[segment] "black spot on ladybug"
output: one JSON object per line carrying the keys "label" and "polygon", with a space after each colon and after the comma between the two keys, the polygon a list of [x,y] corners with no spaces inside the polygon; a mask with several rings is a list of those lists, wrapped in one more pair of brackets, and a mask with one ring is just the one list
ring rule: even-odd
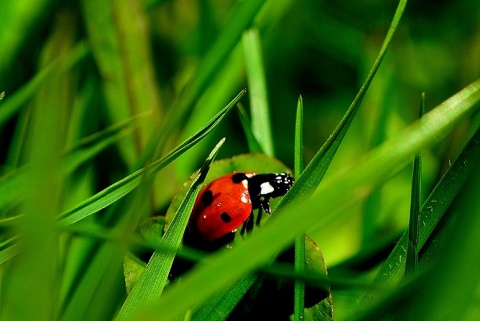
{"label": "black spot on ladybug", "polygon": [[241,183],[242,181],[247,179],[247,175],[246,177],[245,173],[237,173],[232,175],[232,182],[236,184]]}
{"label": "black spot on ladybug", "polygon": [[203,204],[206,206],[210,206],[213,202],[213,192],[210,190],[208,190],[204,192],[201,199]]}
{"label": "black spot on ladybug", "polygon": [[223,222],[228,223],[231,221],[231,217],[228,213],[224,212],[222,214],[221,212],[220,218],[221,218]]}

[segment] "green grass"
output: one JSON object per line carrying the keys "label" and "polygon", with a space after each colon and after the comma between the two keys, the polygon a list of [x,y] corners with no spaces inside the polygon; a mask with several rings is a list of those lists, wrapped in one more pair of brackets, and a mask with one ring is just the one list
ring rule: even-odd
{"label": "green grass", "polygon": [[[179,320],[278,319],[313,320],[476,320],[478,315],[480,256],[476,236],[479,229],[480,87],[478,1],[468,0],[435,6],[404,1],[396,3],[292,1],[130,1],[100,2],[84,0],[64,4],[8,0],[3,4],[0,37],[0,225],[0,320]],[[291,172],[297,181],[284,198],[272,200],[273,211],[247,238],[238,235],[228,250],[206,253],[180,245],[191,209],[202,184],[231,171]],[[170,269],[176,257],[200,262],[178,280],[169,282]],[[292,249],[292,259],[278,259]]]}

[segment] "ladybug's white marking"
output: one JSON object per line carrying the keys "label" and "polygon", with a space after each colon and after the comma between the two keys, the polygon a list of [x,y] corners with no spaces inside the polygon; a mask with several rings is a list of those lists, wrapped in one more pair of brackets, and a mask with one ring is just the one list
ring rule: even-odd
{"label": "ladybug's white marking", "polygon": [[269,182],[265,182],[261,184],[260,187],[261,190],[260,195],[266,195],[270,193],[274,192],[274,188]]}
{"label": "ladybug's white marking", "polygon": [[246,193],[242,193],[241,198],[241,202],[245,204],[248,204],[249,202],[249,198],[248,200],[247,195]]}
{"label": "ladybug's white marking", "polygon": [[242,182],[242,184],[245,189],[248,189],[248,180],[244,179],[245,180],[242,180],[241,184]]}

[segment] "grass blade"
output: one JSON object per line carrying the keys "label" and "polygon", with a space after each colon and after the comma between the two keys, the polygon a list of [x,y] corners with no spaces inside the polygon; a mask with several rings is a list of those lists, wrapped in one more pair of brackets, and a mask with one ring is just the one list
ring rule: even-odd
{"label": "grass blade", "polygon": [[258,276],[248,275],[235,282],[234,286],[229,288],[225,291],[218,295],[213,296],[207,303],[200,308],[195,310],[191,319],[193,321],[201,321],[205,320],[214,321],[224,321],[238,303],[251,287],[257,279]]}
{"label": "grass blade", "polygon": [[[182,94],[173,103],[165,115],[165,119],[162,125],[163,132],[152,136],[147,146],[146,151],[140,158],[140,164],[143,164],[152,154],[153,150],[163,151],[167,138],[171,137],[172,133],[183,127],[185,120],[192,111],[195,102],[198,101],[200,96],[219,70],[222,64],[238,43],[244,30],[249,27],[266,0],[251,0],[247,2],[238,2],[232,10],[232,14],[229,18],[229,23],[225,26],[213,45],[209,49],[200,63],[191,79],[191,81],[185,88]],[[232,72],[231,77],[238,77],[238,72]]]}
{"label": "grass blade", "polygon": [[7,79],[10,67],[19,56],[20,49],[29,38],[38,35],[34,32],[45,16],[56,3],[50,0],[33,0],[35,1],[22,0],[18,1],[6,1],[2,2],[2,32],[0,32],[0,48],[2,48],[2,55],[0,55],[0,66],[3,66],[0,70],[0,83],[3,84],[8,81]]}
{"label": "grass blade", "polygon": [[302,96],[299,96],[297,103],[296,121],[295,126],[295,136],[294,153],[295,157],[294,166],[295,166],[294,171],[296,177],[300,176],[304,170],[303,149],[303,100]]}
{"label": "grass blade", "polygon": [[[77,222],[97,212],[118,200],[129,193],[139,185],[144,170],[140,169],[89,198],[74,208],[61,214],[60,224],[67,225]],[[163,158],[150,164],[150,169],[152,176],[170,163],[208,134],[223,118],[236,104],[247,90],[243,90],[221,111],[206,125]]]}
{"label": "grass blade", "polygon": [[118,41],[119,57],[123,70],[123,79],[129,102],[128,106],[130,115],[152,111],[152,117],[139,128],[136,137],[139,150],[143,150],[147,143],[148,139],[159,125],[160,121],[162,117],[158,85],[156,81],[154,67],[150,45],[151,36],[148,27],[148,19],[141,2],[130,2],[127,0],[112,1],[112,6],[113,18]]}
{"label": "grass blade", "polygon": [[250,153],[263,153],[262,147],[261,147],[254,134],[253,133],[251,123],[249,118],[245,109],[242,105],[239,105],[238,112],[242,127],[245,134]]}
{"label": "grass blade", "polygon": [[[422,223],[419,227],[418,247],[417,251],[421,251],[423,247],[448,208],[470,174],[474,167],[474,159],[478,158],[480,151],[480,130],[478,130],[449,169],[440,180],[423,205],[420,214],[420,219]],[[396,263],[405,261],[401,258],[405,257],[409,241],[408,232],[404,232],[389,256],[380,269],[375,278],[374,285],[381,287],[393,286],[400,281],[404,273],[405,265]],[[367,293],[363,299],[360,306],[362,308],[373,302],[376,298],[376,293]]]}
{"label": "grass blade", "polygon": [[[113,3],[102,1],[92,1],[84,0],[79,2],[82,10],[83,19],[88,36],[88,40],[91,47],[93,57],[100,73],[102,80],[102,91],[105,97],[105,106],[113,123],[117,123],[133,116],[129,108],[129,93],[126,87],[126,74],[119,41],[120,33],[115,24]],[[138,148],[133,135],[125,138],[118,146],[124,162],[131,168],[138,156]]]}
{"label": "grass blade", "polygon": [[[230,50],[224,64],[217,66],[218,69],[211,74],[210,87],[214,90],[206,90],[199,99],[196,100],[194,108],[186,125],[184,135],[189,135],[198,125],[206,122],[220,107],[218,100],[223,101],[225,96],[228,97],[231,91],[243,85],[243,77],[245,66],[241,43],[237,42]],[[252,22],[244,25],[244,29],[240,30],[240,37],[245,30],[253,25],[259,29],[261,36],[266,38],[270,36],[268,31],[276,25],[286,16],[292,12],[291,8],[296,1],[290,0],[282,1],[265,1],[265,5],[258,10],[252,24]],[[195,156],[199,154],[193,151],[192,157],[185,158],[179,161],[177,168],[177,172],[182,176],[188,175],[197,168],[200,161],[202,160]],[[233,11],[238,9],[232,9],[232,16],[236,19],[243,17],[250,19],[250,15],[238,15]],[[208,149],[206,145],[199,145],[197,150]],[[250,1],[252,8],[258,4],[254,1]],[[204,101],[208,101],[208,105],[204,105]],[[240,24],[238,19],[235,24]],[[187,84],[186,90],[190,88]]]}
{"label": "grass blade", "polygon": [[[409,311],[417,320],[468,320],[464,316],[470,306],[477,307],[476,296],[472,294],[478,289],[480,262],[480,251],[478,247],[478,231],[480,227],[480,200],[477,193],[471,191],[477,191],[480,186],[479,163],[480,158],[477,156],[474,168],[458,196],[458,205],[455,210],[455,217],[452,221],[452,225],[448,227],[438,252],[440,254],[434,261],[434,266],[429,273],[422,274],[415,292]],[[465,249],[469,249],[468,254],[465,253]]]}
{"label": "grass blade", "polygon": [[[257,275],[253,276],[245,276],[238,281],[230,285],[220,293],[211,298],[204,304],[195,308],[195,310],[191,316],[192,320],[224,320],[226,316],[231,315],[232,310],[238,310],[236,308],[252,285],[257,279]],[[260,173],[277,172],[283,172],[288,170],[283,164],[274,159],[263,154],[244,154],[228,159],[224,159],[213,163],[209,172],[208,181],[229,173],[233,171],[244,171],[248,170]],[[170,206],[166,218],[169,219],[169,213],[174,212],[177,207],[178,202],[175,197]],[[181,200],[184,193],[182,190],[178,195]],[[232,247],[236,246],[234,241]]]}
{"label": "grass blade", "polygon": [[[130,293],[120,311],[117,320],[127,320],[134,314],[148,304],[159,298],[167,282],[169,273],[175,256],[175,252],[156,250],[150,259],[144,271]],[[193,181],[172,222],[159,244],[159,248],[169,246],[176,250],[179,247],[191,213],[197,195],[201,188],[211,163],[226,139],[222,139],[212,151],[199,172]]]}
{"label": "grass blade", "polygon": [[[297,103],[297,109],[295,129],[295,167],[294,172],[296,177],[300,176],[303,170],[303,98],[300,96]],[[294,320],[297,321],[304,320],[305,292],[305,282],[302,280],[296,279],[294,285]],[[302,232],[295,240],[295,272],[300,275],[304,273],[306,268],[305,259],[305,236]]]}
{"label": "grass blade", "polygon": [[[67,296],[66,305],[60,312],[58,319],[63,321],[88,320],[111,320],[112,311],[115,307],[105,303],[108,302],[119,302],[124,294],[121,287],[118,284],[118,280],[121,280],[122,272],[122,259],[124,252],[120,252],[119,246],[114,243],[108,242],[101,244],[97,244],[95,255],[90,252],[90,257],[88,263],[81,266],[83,268],[81,278],[72,290]],[[117,291],[108,291],[113,288]]]}
{"label": "grass blade", "polygon": [[[23,153],[27,159],[33,164],[28,176],[27,185],[21,187],[23,201],[20,207],[24,214],[15,229],[19,236],[18,243],[19,254],[9,262],[5,279],[5,292],[2,296],[3,307],[0,315],[0,319],[11,320],[51,320],[56,310],[56,295],[59,289],[58,277],[59,251],[59,237],[56,229],[54,213],[59,211],[64,180],[59,160],[51,155],[57,155],[64,147],[67,128],[65,118],[67,110],[64,106],[72,106],[73,88],[70,74],[57,74],[44,83],[34,100],[31,109],[31,123]],[[55,20],[53,31],[42,49],[41,62],[43,64],[56,60],[58,56],[69,55],[74,42],[74,30],[71,26],[71,15]],[[50,108],[45,113],[45,106]]]}
{"label": "grass blade", "polygon": [[268,96],[264,68],[259,32],[257,28],[252,28],[244,32],[242,39],[245,60],[248,85],[250,92],[250,106],[252,126],[252,131],[265,154],[272,156],[274,152],[272,137],[272,132],[270,120]]}
{"label": "grass blade", "polygon": [[[94,134],[82,139],[63,154],[59,161],[61,165],[62,175],[68,175],[82,164],[96,155],[110,145],[115,142],[126,133],[142,119],[146,115],[139,115],[133,118],[116,125],[114,125],[98,133]],[[9,173],[0,178],[0,206],[5,207],[21,197],[22,187],[28,185],[29,173],[32,167],[28,165],[15,171]],[[13,224],[10,220],[7,224]],[[0,226],[3,224],[0,220]]]}
{"label": "grass blade", "polygon": [[[395,313],[402,315],[413,316],[413,320],[474,320],[478,314],[478,309],[475,295],[471,295],[478,289],[480,253],[478,249],[478,241],[477,232],[480,227],[479,214],[478,210],[480,206],[478,196],[475,192],[480,185],[480,176],[477,171],[478,167],[474,165],[468,172],[473,175],[462,175],[462,180],[467,183],[462,187],[454,210],[458,216],[447,229],[443,229],[444,238],[441,243],[441,247],[437,251],[437,257],[433,262],[429,262],[428,268],[414,276],[402,285],[394,287],[387,295],[379,297],[373,305],[359,314],[352,315],[348,320],[363,321],[385,319],[385,317],[394,317]],[[477,139],[476,146],[464,160],[470,160],[475,164],[479,164],[480,156],[480,145]],[[472,249],[465,256],[465,248]],[[470,317],[466,317],[467,313],[471,313]]]}
{"label": "grass blade", "polygon": [[[411,196],[410,215],[408,234],[408,242],[406,262],[405,275],[413,275],[418,267],[418,247],[419,229],[421,206],[421,177],[422,173],[421,168],[422,157],[420,153],[415,156],[413,167],[412,188]],[[423,92],[421,100],[420,118],[423,116],[425,107],[425,96]]]}
{"label": "grass blade", "polygon": [[[313,226],[324,226],[333,219],[350,212],[346,209],[365,197],[372,188],[389,178],[407,164],[409,159],[418,151],[437,142],[446,135],[455,125],[478,109],[476,105],[480,100],[480,79],[461,91],[424,116],[420,121],[410,126],[399,135],[386,142],[372,152],[362,161],[353,168],[343,171],[323,182],[314,196],[298,205],[282,209],[280,214],[270,220],[272,224],[267,225],[250,238],[230,251],[213,254],[207,264],[202,264],[183,278],[182,282],[169,289],[160,299],[138,315],[145,321],[157,319],[160,314],[163,320],[173,320],[193,306],[200,304],[219,291],[238,279],[243,275],[268,262],[273,255],[290,244],[299,233]],[[209,286],[205,287],[205,280],[209,281]]]}
{"label": "grass blade", "polygon": [[2,125],[12,117],[17,112],[24,107],[30,98],[32,98],[42,85],[53,75],[58,75],[68,71],[87,56],[89,52],[89,48],[85,43],[81,42],[74,47],[69,54],[61,57],[45,66],[26,84],[21,88],[11,95],[8,95],[6,99],[2,103],[0,110],[0,125]]}
{"label": "grass blade", "polygon": [[266,0],[252,0],[247,2],[241,2],[237,3],[233,10],[232,14],[230,18],[230,22],[224,29],[206,55],[198,69],[196,74],[192,82],[187,88],[184,95],[180,99],[174,107],[172,105],[172,110],[178,108],[178,112],[170,120],[170,128],[176,128],[185,116],[190,110],[193,104],[204,89],[214,73],[227,56],[233,49],[238,42],[244,30],[250,25],[260,9]]}
{"label": "grass blade", "polygon": [[404,11],[407,0],[399,1],[399,3],[389,29],[376,60],[366,79],[340,123],[318,152],[313,158],[302,173],[297,179],[295,184],[280,202],[279,207],[289,203],[294,200],[299,201],[307,198],[313,193],[324,176],[349,127],[370,84],[380,64],[393,37],[395,31],[398,26],[401,17]]}
{"label": "grass blade", "polygon": [[18,252],[18,246],[17,242],[18,240],[18,236],[16,236],[8,239],[0,244],[0,265],[4,263],[14,257]]}

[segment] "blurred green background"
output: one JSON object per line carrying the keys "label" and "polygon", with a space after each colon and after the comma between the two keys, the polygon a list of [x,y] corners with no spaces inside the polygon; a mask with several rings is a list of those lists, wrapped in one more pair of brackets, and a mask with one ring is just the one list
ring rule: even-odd
{"label": "blurred green background", "polygon": [[[59,210],[67,209],[129,174],[140,165],[142,152],[148,148],[149,137],[165,132],[163,147],[155,152],[160,156],[198,130],[243,88],[248,88],[241,31],[253,25],[259,30],[270,111],[275,156],[292,169],[295,109],[298,97],[302,95],[305,109],[304,154],[307,164],[339,122],[363,82],[377,55],[397,5],[396,1],[354,0],[250,1],[253,7],[262,8],[258,14],[238,13],[237,7],[249,1],[165,0],[78,1],[28,0],[0,0],[0,92],[5,91],[5,97],[0,103],[0,171],[5,177],[45,153],[61,153],[76,146],[81,139],[137,115],[143,115],[140,126],[75,170],[63,188]],[[417,118],[421,93],[425,91],[427,112],[480,76],[480,0],[434,1],[410,1],[390,48],[328,173],[348,165]],[[388,183],[358,209],[357,221],[338,221],[327,231],[319,231],[313,236],[324,252],[328,265],[338,262],[378,239],[390,239],[407,227],[411,173],[410,168]],[[180,187],[200,165],[221,136],[228,139],[217,158],[225,158],[249,152],[238,114],[234,111],[209,136],[167,168],[158,176],[150,214],[164,214],[169,203]],[[427,192],[461,150],[469,129],[466,124],[433,149],[424,152],[423,186]],[[50,133],[41,140],[32,125],[41,114],[55,114]],[[377,211],[380,229],[369,232],[362,231],[362,216],[369,211]],[[4,218],[13,213],[11,208],[0,210]],[[245,97],[241,103],[248,111],[251,102]]]}
{"label": "blurred green background", "polygon": [[[94,158],[94,190],[107,186],[122,176],[145,145],[146,137],[161,128],[163,120],[172,108],[181,108],[175,103],[205,65],[205,59],[219,49],[219,36],[232,14],[236,1],[125,1],[110,5],[91,1],[3,1],[0,35],[0,90],[6,93],[5,104],[50,62],[67,54],[82,41],[88,46],[80,61],[57,81],[60,87],[47,94],[58,96],[64,126],[58,134],[73,141],[135,114],[153,109],[155,114],[133,143],[125,140]],[[255,21],[259,28],[270,105],[275,155],[288,166],[293,167],[293,140],[295,107],[298,96],[303,95],[305,110],[305,132],[304,155],[307,163],[336,126],[364,80],[376,56],[396,6],[396,1],[305,1],[267,2]],[[408,6],[392,45],[364,101],[363,105],[332,167],[343,166],[417,118],[421,91],[425,91],[427,111],[475,79],[480,74],[480,3],[476,0],[457,1],[412,1]],[[242,88],[247,87],[241,43],[225,55],[216,57],[216,67],[208,76],[208,85],[201,87],[170,139],[171,144],[188,136],[201,126]],[[155,210],[162,211],[182,182],[197,168],[209,149],[220,137],[227,137],[228,143],[221,149],[219,158],[223,158],[247,152],[244,134],[237,115],[233,113],[212,134],[169,169],[171,176],[158,198]],[[22,142],[30,106],[32,99],[42,101],[42,96],[34,92],[23,99],[1,124],[0,159],[4,173],[27,162]],[[425,178],[427,188],[461,148],[453,138],[426,155]],[[408,174],[402,181],[393,182],[381,205],[388,207],[382,213],[398,215],[402,225],[406,224],[408,203],[404,198],[409,189]],[[384,117],[382,128],[374,127],[380,117]],[[135,96],[128,92],[133,88],[140,88]],[[346,244],[359,244],[356,237]],[[248,107],[249,101],[245,98],[241,103]],[[129,108],[128,103],[136,100],[135,106]],[[43,111],[48,112],[50,107],[44,104]],[[127,70],[137,66],[139,71]],[[325,245],[328,258],[329,245]]]}

